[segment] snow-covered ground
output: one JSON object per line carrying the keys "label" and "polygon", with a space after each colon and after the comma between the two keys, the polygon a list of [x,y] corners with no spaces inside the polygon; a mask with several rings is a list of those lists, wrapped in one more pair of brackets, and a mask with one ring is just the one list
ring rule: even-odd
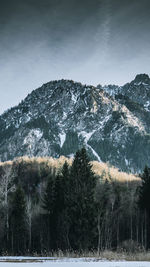
{"label": "snow-covered ground", "polygon": [[89,267],[87,266],[92,267],[150,267],[150,262],[113,262],[92,262],[94,263],[88,262],[84,263],[78,262],[45,262],[43,263],[0,263],[0,266],[3,267]]}
{"label": "snow-covered ground", "polygon": [[4,258],[6,257],[0,257],[0,267],[150,267],[150,262],[134,262],[122,261],[124,262],[118,261],[106,261],[93,259],[87,258],[89,259],[83,258],[68,258],[64,259],[50,258],[41,258],[39,257],[35,259],[36,258],[28,257],[29,258],[21,257],[10,257]]}

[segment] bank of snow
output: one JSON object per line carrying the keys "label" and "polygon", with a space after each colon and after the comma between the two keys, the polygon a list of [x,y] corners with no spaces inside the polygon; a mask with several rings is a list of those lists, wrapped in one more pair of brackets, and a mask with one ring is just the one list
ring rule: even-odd
{"label": "bank of snow", "polygon": [[94,267],[148,267],[150,266],[150,262],[135,262],[129,261],[131,262],[125,261],[110,261],[102,260],[95,258],[54,258],[48,257],[50,258],[38,257],[0,257],[0,267],[28,267],[55,267],[89,267],[87,266]]}

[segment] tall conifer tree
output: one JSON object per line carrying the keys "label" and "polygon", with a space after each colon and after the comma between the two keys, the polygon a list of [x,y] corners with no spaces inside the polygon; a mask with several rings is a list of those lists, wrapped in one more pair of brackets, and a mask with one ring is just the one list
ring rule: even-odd
{"label": "tall conifer tree", "polygon": [[70,214],[72,222],[71,232],[72,246],[76,249],[80,249],[91,248],[91,244],[92,242],[91,237],[93,228],[94,218],[94,192],[96,184],[96,179],[92,171],[92,167],[89,161],[85,148],[84,148],[76,153],[71,169],[70,184]]}
{"label": "tall conifer tree", "polygon": [[139,198],[139,202],[140,208],[145,209],[146,209],[146,210],[149,214],[150,216],[150,168],[149,168],[146,166],[143,173],[141,177],[142,179],[142,185],[140,187]]}
{"label": "tall conifer tree", "polygon": [[26,221],[26,205],[24,193],[21,187],[19,185],[14,194],[12,202],[12,206],[11,223],[11,236],[12,252],[14,252],[16,254],[21,254],[25,252],[28,238],[27,231],[26,226],[27,228]]}
{"label": "tall conifer tree", "polygon": [[55,179],[51,174],[48,178],[48,180],[44,196],[43,201],[43,208],[46,212],[45,216],[44,216],[46,220],[47,230],[47,246],[48,250],[53,249],[55,245],[54,246],[55,240],[55,235],[56,231],[55,222],[55,212],[56,200],[55,183]]}

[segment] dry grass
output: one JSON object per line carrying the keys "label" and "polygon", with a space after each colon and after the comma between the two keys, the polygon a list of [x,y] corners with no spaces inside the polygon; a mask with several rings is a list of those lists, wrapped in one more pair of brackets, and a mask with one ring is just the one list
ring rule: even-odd
{"label": "dry grass", "polygon": [[[8,262],[13,263],[22,262],[26,263],[35,262],[40,262],[54,260],[52,261],[58,260],[60,261],[68,258],[75,259],[81,258],[85,261],[89,262],[108,261],[135,261],[150,262],[150,251],[136,252],[135,253],[119,252],[106,250],[102,251],[98,254],[97,251],[80,251],[82,252],[74,251],[70,251],[62,252],[63,251],[59,250],[56,252],[43,253],[42,255],[35,254],[31,255],[26,255],[25,258],[21,259],[14,258],[8,255],[3,259],[0,259],[0,262]],[[32,257],[34,258],[29,258]]]}
{"label": "dry grass", "polygon": [[116,168],[112,166],[110,168],[109,164],[97,162],[98,161],[93,161],[92,164],[94,173],[98,175],[100,175],[104,174],[104,177],[108,179],[109,180],[110,175],[112,179],[115,180],[122,182],[129,181],[127,182],[136,181],[140,181],[141,179],[137,176],[133,174],[129,174],[124,172],[121,172]]}
{"label": "dry grass", "polygon": [[[116,168],[112,166],[110,168],[109,164],[96,161],[92,161],[91,163],[92,165],[92,169],[95,174],[99,176],[104,175],[105,180],[110,178],[110,175],[112,179],[121,182],[128,182],[135,181],[139,182],[140,180],[141,179],[137,176],[133,174],[129,174],[124,172],[121,172]],[[14,159],[14,161],[18,162],[18,163],[23,161],[23,162],[31,164],[35,162],[39,164],[39,165],[44,164],[51,168],[56,169],[58,172],[62,167],[66,160],[70,166],[71,165],[73,160],[74,159],[67,158],[63,156],[57,159],[50,157],[36,157],[30,158],[26,156],[22,157]],[[6,162],[0,162],[0,166],[9,165],[10,165],[14,162],[12,161],[8,161]]]}
{"label": "dry grass", "polygon": [[125,252],[120,253],[109,251],[104,251],[100,253],[100,258],[106,259],[112,261],[112,260],[116,260],[123,261],[121,260],[132,261],[150,261],[150,254],[149,250],[148,252],[144,251],[146,252],[129,253],[125,253]]}
{"label": "dry grass", "polygon": [[150,252],[137,252],[133,253],[121,252],[120,253],[115,251],[103,250],[105,251],[101,251],[99,255],[97,252],[98,251],[92,251],[84,252],[78,253],[80,252],[63,252],[59,251],[54,253],[53,255],[48,255],[50,256],[58,258],[86,258],[88,262],[88,258],[94,261],[108,260],[109,261],[150,261]]}

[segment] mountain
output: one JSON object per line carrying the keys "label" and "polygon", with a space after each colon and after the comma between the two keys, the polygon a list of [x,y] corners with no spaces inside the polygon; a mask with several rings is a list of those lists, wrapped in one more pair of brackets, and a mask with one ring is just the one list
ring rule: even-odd
{"label": "mountain", "polygon": [[25,155],[31,156],[51,156],[57,158],[61,155],[72,157],[78,148],[84,145],[87,149],[91,159],[110,163],[122,170],[127,171],[138,172],[142,170],[144,166],[150,162],[150,114],[149,110],[150,96],[150,79],[147,74],[136,75],[135,80],[127,84],[122,87],[114,86],[103,87],[99,85],[98,87],[84,85],[68,80],[52,81],[33,91],[17,106],[7,111],[0,116],[0,160],[4,161]]}
{"label": "mountain", "polygon": [[99,88],[103,88],[103,90],[109,94],[109,95],[114,97],[115,96],[120,94],[126,96],[131,100],[134,102],[135,102],[144,106],[144,108],[148,111],[150,111],[150,79],[148,75],[146,74],[140,74],[135,77],[135,79],[130,83],[128,83],[121,87],[120,87],[116,85],[108,85],[103,87],[100,85],[96,86]]}

